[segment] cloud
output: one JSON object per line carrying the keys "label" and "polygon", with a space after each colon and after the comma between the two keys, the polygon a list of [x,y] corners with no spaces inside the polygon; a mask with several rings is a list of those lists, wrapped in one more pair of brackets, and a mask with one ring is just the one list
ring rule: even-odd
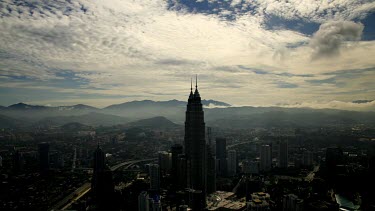
{"label": "cloud", "polygon": [[364,111],[374,111],[375,107],[375,101],[367,101],[362,103],[348,102],[335,100],[333,101],[314,101],[299,103],[291,104],[279,105],[283,107],[296,108],[304,108],[309,107],[307,108],[324,109],[339,109],[343,110]]}
{"label": "cloud", "polygon": [[[349,8],[370,12],[369,1],[332,1],[328,4],[314,1],[291,1],[259,0],[203,1],[199,5],[189,0],[174,1],[156,0],[152,1],[136,0],[129,1],[119,0],[95,1],[84,0],[68,1],[24,1],[8,0],[0,2],[0,87],[8,93],[10,88],[22,90],[44,89],[49,92],[49,96],[67,93],[61,101],[69,101],[69,95],[76,93],[75,103],[90,94],[90,98],[109,96],[113,100],[129,93],[136,99],[167,100],[173,98],[184,100],[183,94],[190,89],[190,77],[198,73],[203,96],[236,104],[264,105],[286,100],[307,100],[321,96],[324,100],[335,99],[336,92],[345,93],[339,100],[354,100],[353,90],[357,92],[367,89],[360,99],[367,99],[366,95],[374,94],[371,80],[375,77],[370,71],[357,73],[366,76],[353,79],[343,78],[334,79],[346,86],[338,88],[332,84],[324,83],[320,86],[315,86],[304,80],[324,80],[339,74],[345,69],[363,69],[375,66],[375,62],[370,55],[375,55],[375,41],[360,41],[347,35],[345,27],[336,33],[330,32],[328,37],[342,37],[339,43],[340,55],[329,60],[311,61],[311,53],[320,52],[322,47],[312,50],[308,43],[317,42],[316,46],[323,46],[323,41],[302,33],[282,27],[268,29],[265,24],[271,14],[281,16],[281,20],[292,18],[323,22],[321,29],[328,20],[352,19],[360,16],[351,13]],[[341,50],[357,41],[359,46],[348,51]],[[13,92],[14,99],[21,95],[23,91]],[[174,6],[169,2],[177,2]],[[342,8],[334,12],[335,8]],[[0,93],[2,97],[7,93]],[[331,73],[335,75],[323,75]]]}
{"label": "cloud", "polygon": [[313,36],[310,42],[310,46],[312,47],[314,51],[312,55],[313,59],[325,58],[339,55],[341,48],[346,47],[345,42],[348,41],[360,41],[361,37],[364,27],[361,23],[357,23],[350,21],[332,21],[334,22],[329,22],[322,24],[317,32]]}

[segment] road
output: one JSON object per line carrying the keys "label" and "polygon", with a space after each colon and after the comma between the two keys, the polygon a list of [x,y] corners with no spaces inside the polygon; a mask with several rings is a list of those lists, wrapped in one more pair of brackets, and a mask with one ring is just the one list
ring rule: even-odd
{"label": "road", "polygon": [[[92,183],[88,182],[83,184],[83,185],[67,196],[55,205],[51,210],[65,210],[70,207],[73,203],[77,201],[91,190],[91,184]],[[150,159],[145,159],[128,161],[117,164],[111,167],[110,168],[111,171],[115,171],[120,168],[125,166],[125,168],[128,168],[133,165],[137,163],[148,161],[156,160],[158,158],[152,158]]]}
{"label": "road", "polygon": [[319,171],[320,165],[316,165],[318,166],[315,166],[313,171],[312,171],[307,175],[305,179],[306,181],[311,182],[314,178],[316,172]]}
{"label": "road", "polygon": [[225,148],[229,149],[235,147],[235,146],[244,144],[253,143],[259,142],[260,141],[256,141],[252,140],[253,141],[249,141],[237,143],[230,145],[229,145]]}

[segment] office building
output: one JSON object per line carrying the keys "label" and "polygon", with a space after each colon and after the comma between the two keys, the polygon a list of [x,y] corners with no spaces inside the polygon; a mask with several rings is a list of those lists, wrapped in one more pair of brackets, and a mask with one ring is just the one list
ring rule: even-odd
{"label": "office building", "polygon": [[279,144],[279,150],[278,163],[278,167],[281,168],[287,168],[288,166],[288,142],[286,141],[280,141]]}
{"label": "office building", "polygon": [[178,186],[179,181],[178,180],[179,176],[178,172],[179,166],[179,161],[178,157],[183,154],[183,146],[179,144],[176,144],[171,147],[171,176],[173,184],[173,188],[176,189],[179,185]]}
{"label": "office building", "polygon": [[150,164],[149,167],[150,185],[150,190],[159,191],[160,189],[160,169],[158,164]]}
{"label": "office building", "polygon": [[142,191],[138,196],[138,211],[149,211],[149,193],[148,195],[147,191]]}
{"label": "office building", "polygon": [[228,171],[228,176],[234,176],[237,172],[237,154],[235,150],[229,150],[228,153],[228,163],[227,167]]}
{"label": "office building", "polygon": [[44,142],[39,144],[38,145],[39,160],[40,168],[41,173],[47,173],[50,167],[49,164],[49,143]]}
{"label": "office building", "polygon": [[260,170],[264,172],[270,171],[272,166],[271,152],[271,148],[270,145],[263,145],[261,146],[260,159]]}
{"label": "office building", "polygon": [[283,211],[303,211],[303,208],[304,204],[303,200],[298,198],[299,197],[293,194],[286,194],[288,195],[284,195],[283,200]]}
{"label": "office building", "polygon": [[226,176],[227,170],[227,156],[226,143],[226,139],[224,138],[216,138],[216,150],[217,168],[217,174],[221,176]]}

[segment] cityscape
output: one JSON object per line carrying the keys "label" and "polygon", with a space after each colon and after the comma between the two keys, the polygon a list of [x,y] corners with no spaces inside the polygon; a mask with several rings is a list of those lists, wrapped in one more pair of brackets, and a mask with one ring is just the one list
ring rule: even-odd
{"label": "cityscape", "polygon": [[0,0],[0,210],[11,211],[245,211],[375,211],[375,59],[375,2],[370,0],[329,0],[325,1],[265,0],[112,0],[101,1],[81,0],[38,1],[31,0]]}
{"label": "cityscape", "polygon": [[[168,210],[247,210],[251,211],[266,210],[370,210],[375,208],[373,184],[375,157],[374,135],[375,131],[374,125],[331,125],[317,128],[299,127],[258,127],[251,129],[222,129],[214,127],[207,127],[201,98],[197,83],[194,90],[192,85],[186,104],[185,119],[185,127],[176,124],[163,117],[156,117],[124,125],[90,127],[79,123],[68,123],[58,127],[44,124],[14,129],[3,128],[1,132],[1,152],[0,163],[2,175],[1,210],[137,210],[141,211]],[[17,109],[44,109],[42,108],[30,108],[26,105],[17,104]]]}

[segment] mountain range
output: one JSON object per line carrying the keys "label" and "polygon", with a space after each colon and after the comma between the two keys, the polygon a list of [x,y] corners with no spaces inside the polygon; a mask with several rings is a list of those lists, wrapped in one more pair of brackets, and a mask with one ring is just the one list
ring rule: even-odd
{"label": "mountain range", "polygon": [[[35,105],[29,105],[24,103],[20,103],[5,107],[0,107],[0,128],[22,126],[59,126],[73,122],[94,127],[99,126],[125,125],[128,124],[135,126],[147,126],[149,121],[153,122],[164,121],[165,125],[172,126],[165,122],[167,120],[183,126],[185,116],[186,102],[177,100],[163,101],[157,101],[145,100],[143,101],[135,101],[112,105],[101,109],[86,105],[81,104],[70,106],[62,106],[54,107]],[[253,107],[249,106],[239,107],[232,107],[230,104],[213,100],[203,100],[206,124],[209,126],[225,128],[241,128],[243,129],[255,127],[315,127],[336,125],[351,126],[349,125],[364,124],[375,125],[375,112],[363,112],[328,109],[295,108],[273,107]]]}

